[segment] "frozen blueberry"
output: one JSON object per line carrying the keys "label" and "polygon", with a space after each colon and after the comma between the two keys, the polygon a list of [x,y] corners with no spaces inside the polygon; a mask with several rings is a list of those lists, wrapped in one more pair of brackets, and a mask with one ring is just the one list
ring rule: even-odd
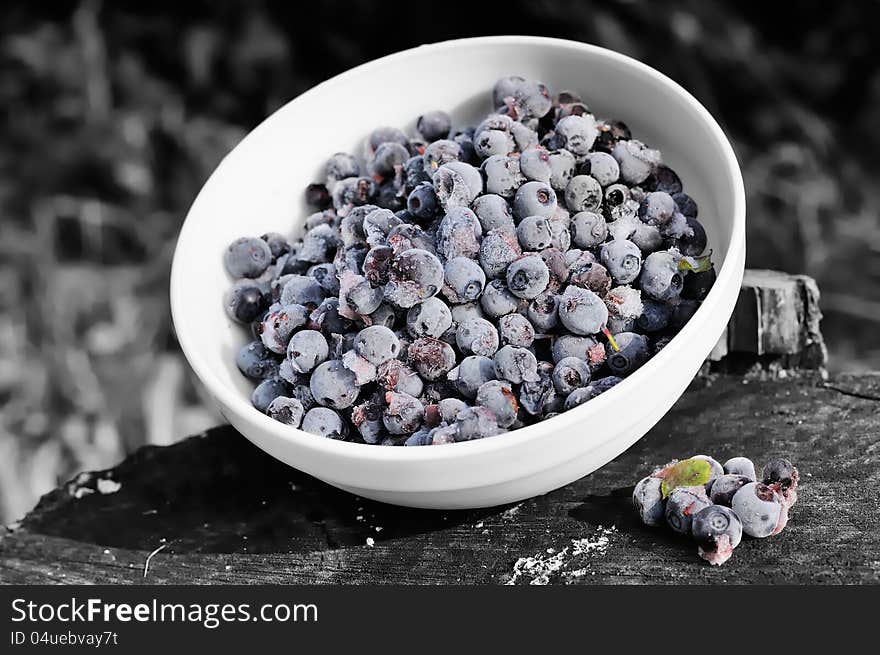
{"label": "frozen blueberry", "polygon": [[377,310],[386,296],[381,288],[373,287],[365,277],[355,274],[350,271],[345,271],[340,275],[339,310],[341,315],[353,320],[372,313]]}
{"label": "frozen blueberry", "polygon": [[647,194],[639,207],[639,214],[643,221],[654,226],[664,226],[672,219],[677,210],[677,205],[670,195],[661,191],[655,191]]}
{"label": "frozen blueberry", "polygon": [[557,392],[563,395],[569,395],[574,389],[585,386],[589,383],[591,375],[589,366],[585,360],[577,357],[567,357],[559,361],[554,368],[552,375],[552,379]]}
{"label": "frozen blueberry", "polygon": [[550,155],[546,149],[538,147],[533,147],[523,151],[520,157],[520,169],[524,176],[529,180],[550,183],[551,179],[552,169],[550,162]]}
{"label": "frozen blueberry", "polygon": [[233,277],[238,278],[246,277],[253,278],[260,276],[268,267],[271,263],[273,258],[271,250],[267,242],[259,238],[243,237],[232,242],[225,251],[224,258],[224,263],[228,273]]}
{"label": "frozen blueberry", "polygon": [[516,233],[512,234],[502,229],[495,229],[488,233],[481,241],[478,254],[480,264],[487,277],[495,278],[504,276],[509,265],[519,257],[522,253]]}
{"label": "frozen blueberry", "polygon": [[322,287],[327,294],[337,295],[339,291],[339,282],[336,273],[336,269],[334,263],[320,263],[308,268],[307,275]]}
{"label": "frozen blueberry", "polygon": [[638,140],[620,140],[610,153],[618,162],[620,169],[620,178],[628,184],[635,185],[644,182],[661,162],[659,151],[648,148],[645,144]]}
{"label": "frozen blueberry", "polygon": [[664,192],[673,195],[681,192],[683,187],[680,178],[674,170],[665,165],[661,164],[654,170],[652,178],[654,190]]}
{"label": "frozen blueberry", "polygon": [[603,196],[602,187],[596,179],[589,175],[576,175],[570,181],[566,187],[564,196],[567,208],[572,212],[594,212],[601,207]]}
{"label": "frozen blueberry", "polygon": [[458,366],[449,371],[447,378],[461,395],[467,398],[472,399],[476,397],[477,390],[487,381],[497,379],[493,359],[480,355],[471,355],[464,358]]}
{"label": "frozen blueberry", "polygon": [[642,272],[640,280],[640,285],[644,293],[658,301],[665,302],[672,301],[679,297],[684,285],[684,278],[679,269],[679,258],[674,251],[658,251],[647,256],[642,264]]}
{"label": "frozen blueberry", "polygon": [[554,329],[558,323],[558,316],[559,298],[556,294],[544,292],[529,303],[527,310],[528,324],[543,333],[547,333]]}
{"label": "frozen blueberry", "polygon": [[245,324],[253,322],[263,314],[268,306],[267,298],[257,285],[249,280],[240,280],[233,285],[226,294],[224,304],[228,316],[237,323]]}
{"label": "frozen blueberry", "polygon": [[557,206],[557,199],[554,189],[547,183],[534,181],[530,181],[523,184],[516,190],[513,203],[514,216],[520,219],[530,216],[538,216],[549,217],[553,215]]}
{"label": "frozen blueberry", "polygon": [[396,435],[412,433],[419,428],[424,417],[424,407],[418,399],[408,394],[388,391],[385,395],[387,405],[383,417],[384,424],[389,433]]}
{"label": "frozen blueberry", "polygon": [[295,428],[300,426],[305,411],[303,405],[298,399],[289,397],[279,396],[274,399],[268,406],[266,412],[269,416],[275,420]]}
{"label": "frozen blueberry", "polygon": [[570,226],[571,222],[569,212],[561,207],[557,207],[557,211],[552,216],[547,219],[549,225],[551,237],[550,242],[550,246],[564,254],[570,247],[571,243],[571,237]]}
{"label": "frozen blueberry", "polygon": [[420,397],[424,389],[424,385],[421,379],[412,368],[398,359],[391,359],[377,366],[377,381],[385,390],[408,394],[415,397]]}
{"label": "frozen blueberry", "polygon": [[744,475],[732,474],[725,474],[715,479],[711,487],[710,494],[710,498],[713,503],[730,507],[734,495],[741,487],[753,481]]}
{"label": "frozen blueberry", "polygon": [[491,356],[497,351],[499,344],[499,335],[494,325],[485,319],[479,318],[472,318],[460,324],[456,332],[456,342],[460,351],[465,354],[473,354],[487,356]]}
{"label": "frozen blueberry", "polygon": [[451,208],[460,207],[467,208],[483,190],[483,183],[481,174],[477,169],[463,162],[451,162],[441,166],[432,177],[432,183],[438,199],[444,210],[448,212]]}
{"label": "frozen blueberry", "polygon": [[477,404],[488,409],[495,415],[499,427],[510,427],[516,420],[518,409],[518,403],[509,383],[496,380],[491,380],[480,386],[475,399]]}
{"label": "frozen blueberry", "polygon": [[415,305],[408,310],[406,318],[406,325],[408,333],[414,338],[426,337],[439,338],[452,326],[452,315],[447,305],[440,298],[433,297]]}
{"label": "frozen blueberry", "polygon": [[270,350],[279,354],[285,353],[290,339],[295,330],[305,324],[309,317],[309,312],[307,308],[301,305],[288,305],[266,314],[257,330],[264,345]]}
{"label": "frozen blueberry", "polygon": [[461,153],[461,148],[459,144],[452,140],[446,139],[440,139],[428,145],[422,157],[424,171],[428,174],[432,176],[443,164],[459,160]]}
{"label": "frozen blueberry", "polygon": [[350,328],[351,322],[339,313],[340,303],[339,298],[326,298],[310,315],[310,320],[324,335],[339,334],[345,334]]}
{"label": "frozen blueberry", "polygon": [[456,357],[452,346],[440,340],[428,337],[424,337],[413,341],[408,348],[407,357],[410,364],[426,381],[433,381],[444,377],[455,365]]}
{"label": "frozen blueberry", "polygon": [[440,208],[440,204],[435,190],[433,186],[430,182],[422,182],[412,190],[407,199],[407,209],[417,220],[426,221],[433,219]]}
{"label": "frozen blueberry", "polygon": [[674,307],[670,305],[647,298],[642,301],[643,305],[643,310],[636,320],[636,328],[642,332],[653,333],[664,330],[669,324],[670,318]]}
{"label": "frozen blueberry", "polygon": [[272,259],[273,262],[278,260],[278,258],[290,252],[291,247],[290,244],[285,236],[276,232],[267,232],[260,237],[269,247]]}
{"label": "frozen blueberry", "polygon": [[476,318],[486,318],[479,303],[471,302],[473,303],[465,303],[454,305],[450,308],[453,322],[453,327],[457,329],[458,326],[469,320]]}
{"label": "frozen blueberry", "polygon": [[533,353],[525,348],[505,345],[495,354],[494,365],[497,378],[516,384],[520,384],[525,381],[537,382],[540,378],[537,373],[537,361]]}
{"label": "frozen blueberry", "polygon": [[481,158],[485,158],[494,155],[507,155],[515,149],[514,139],[510,133],[502,130],[492,129],[487,129],[476,134],[473,140],[474,149]]}
{"label": "frozen blueberry", "polygon": [[499,318],[517,311],[522,301],[509,292],[504,281],[496,279],[489,282],[480,298],[480,305],[486,315],[492,318]]}
{"label": "frozen blueberry", "polygon": [[369,444],[378,444],[389,435],[383,421],[383,416],[385,408],[383,395],[376,394],[367,400],[353,407],[351,414],[351,422],[358,431],[365,442]]}
{"label": "frozen blueberry", "polygon": [[761,483],[750,482],[744,485],[735,493],[731,502],[731,508],[742,521],[744,532],[752,537],[763,538],[779,533],[784,527],[787,521],[787,509],[778,493],[768,486]]}
{"label": "frozen blueberry", "polygon": [[240,371],[249,378],[256,380],[260,380],[277,375],[279,365],[278,361],[272,352],[260,341],[253,341],[241,347],[236,356],[236,363]]}
{"label": "frozen blueberry", "polygon": [[517,227],[517,236],[520,244],[524,250],[533,251],[537,251],[542,250],[550,246],[552,237],[549,220],[541,216],[529,216],[522,219]]}
{"label": "frozen blueberry", "polygon": [[570,285],[561,296],[558,310],[559,320],[572,333],[580,335],[590,335],[598,333],[607,324],[608,314],[607,307],[600,297],[591,291]]}
{"label": "frozen blueberry", "polygon": [[649,476],[641,480],[635,486],[632,497],[633,504],[636,508],[643,523],[654,527],[663,525],[665,520],[665,502],[661,490],[662,479]]}
{"label": "frozen blueberry", "polygon": [[628,284],[637,278],[642,267],[641,251],[632,241],[620,239],[607,242],[601,247],[600,254],[601,262],[608,270],[616,284]]}
{"label": "frozen blueberry", "polygon": [[360,174],[360,167],[356,158],[348,153],[340,152],[330,157],[325,165],[325,175],[326,185],[331,191],[337,182],[347,178],[357,178]]}
{"label": "frozen blueberry", "polygon": [[290,388],[289,384],[284,380],[280,378],[267,378],[259,383],[255,388],[251,395],[252,405],[261,412],[265,414],[272,401],[281,396],[287,396]]}
{"label": "frozen blueberry", "polygon": [[672,196],[676,203],[680,212],[688,218],[696,218],[698,215],[698,207],[695,201],[686,193],[679,192],[672,194]]}
{"label": "frozen blueberry", "polygon": [[720,565],[729,559],[733,551],[739,544],[742,538],[743,526],[738,516],[725,506],[711,505],[699,511],[692,519],[691,532],[693,538],[698,545],[698,552],[701,557],[714,565]]}
{"label": "frozen blueberry", "polygon": [[548,267],[540,256],[532,254],[524,256],[516,260],[509,265],[506,272],[506,278],[508,287],[515,296],[530,300],[541,294],[547,287],[550,280],[550,273]]}
{"label": "frozen blueberry", "polygon": [[755,467],[752,461],[745,457],[734,457],[724,462],[723,467],[725,474],[731,474],[744,476],[753,482],[757,480]]}
{"label": "frozen blueberry", "polygon": [[761,476],[762,483],[766,485],[774,485],[779,491],[784,492],[797,486],[799,475],[798,470],[794,467],[790,461],[780,458],[771,459],[762,469]]}
{"label": "frozen blueberry", "polygon": [[287,347],[287,356],[291,363],[292,368],[299,373],[309,373],[320,363],[324,362],[329,357],[329,346],[324,336],[320,332],[312,330],[300,330],[291,337]]}
{"label": "frozen blueberry", "polygon": [[358,333],[354,343],[355,351],[362,357],[374,365],[378,365],[396,357],[399,353],[400,343],[394,332],[385,326],[375,325],[365,328]]}
{"label": "frozen blueberry", "polygon": [[576,158],[572,153],[565,149],[557,149],[549,152],[548,157],[548,161],[551,171],[549,182],[553,189],[557,191],[564,191],[568,184],[575,174]]}
{"label": "frozen blueberry", "polygon": [[569,281],[572,286],[591,291],[601,297],[605,295],[611,288],[612,280],[608,270],[602,264],[584,258],[575,262],[570,268],[571,271]]}
{"label": "frozen blueberry", "polygon": [[[605,360],[604,353],[604,347],[591,337],[570,335],[563,334],[556,337],[553,341],[551,352],[554,363],[558,364],[562,359],[570,357],[576,357],[593,364],[596,359],[600,365]],[[601,356],[596,353],[597,350],[601,350]]]}
{"label": "frozen blueberry", "polygon": [[677,487],[673,489],[667,498],[665,516],[667,523],[673,531],[685,535],[691,535],[693,516],[703,509],[711,505],[703,486],[696,487]]}
{"label": "frozen blueberry", "polygon": [[368,204],[374,200],[378,187],[375,181],[366,177],[351,177],[338,181],[332,189],[333,206],[342,216],[354,207]]}
{"label": "frozen blueberry", "polygon": [[704,300],[715,283],[717,276],[713,265],[709,270],[696,272],[692,272],[685,276],[681,296],[686,299],[696,300],[700,301]]}
{"label": "frozen blueberry", "polygon": [[556,125],[555,132],[559,141],[559,146],[566,149],[576,156],[582,156],[587,155],[598,134],[593,118],[589,115],[581,116],[571,115],[563,118]]}
{"label": "frozen blueberry", "polygon": [[472,259],[465,257],[455,257],[447,261],[444,271],[445,286],[443,292],[450,302],[457,304],[474,301],[481,295],[486,283],[486,275],[478,263]]}
{"label": "frozen blueberry", "polygon": [[447,112],[440,110],[433,110],[423,114],[417,119],[416,128],[423,138],[430,143],[444,138],[448,136],[452,126],[451,119]]}
{"label": "frozen blueberry", "polygon": [[518,158],[502,155],[491,155],[482,162],[480,169],[485,179],[485,189],[488,194],[495,194],[507,199],[513,198],[518,189],[525,182],[525,178],[521,171]]}
{"label": "frozen blueberry", "polygon": [[495,415],[492,411],[484,407],[478,406],[476,407],[467,407],[458,412],[455,419],[455,426],[457,431],[455,437],[455,441],[466,441],[494,436],[504,431],[499,426]]}
{"label": "frozen blueberry", "polygon": [[622,377],[627,376],[642,366],[651,356],[648,339],[643,335],[631,332],[623,332],[614,336],[618,349],[614,349],[610,342],[606,347],[606,356],[609,369],[616,375]]}
{"label": "frozen blueberry", "polygon": [[599,214],[592,211],[584,211],[574,214],[571,218],[571,232],[572,242],[579,248],[592,248],[604,242],[608,235],[608,227],[604,218]]}
{"label": "frozen blueberry", "polygon": [[473,211],[465,207],[457,207],[448,211],[441,221],[437,229],[437,252],[447,259],[451,259],[460,256],[471,258],[475,258],[478,254],[482,237],[482,228],[479,221]]}
{"label": "frozen blueberry", "polygon": [[288,275],[281,279],[285,280],[281,290],[279,301],[284,306],[294,304],[316,306],[320,304],[327,295],[325,290],[313,278],[303,275]]}
{"label": "frozen blueberry", "polygon": [[330,360],[322,363],[315,368],[310,379],[310,391],[315,399],[320,405],[337,409],[345,409],[353,405],[359,394],[359,388],[355,381],[355,374],[345,368],[340,360]]}
{"label": "frozen blueberry", "polygon": [[378,146],[370,162],[370,171],[373,176],[380,178],[386,178],[393,177],[399,169],[400,171],[410,156],[409,152],[405,146],[395,142],[384,142]]}
{"label": "frozen blueberry", "polygon": [[640,291],[627,285],[622,285],[609,290],[605,295],[604,300],[609,311],[608,326],[610,331],[614,334],[633,331],[636,324],[636,319],[643,313],[643,305]]}
{"label": "frozen blueberry", "polygon": [[477,198],[472,204],[472,209],[481,224],[483,234],[488,234],[493,230],[500,229],[510,234],[515,232],[515,226],[510,206],[505,198],[499,195],[488,193]]}
{"label": "frozen blueberry", "polygon": [[407,309],[420,302],[436,295],[441,289],[443,282],[443,267],[436,255],[421,249],[410,249],[397,254],[393,257],[388,271],[389,281],[384,288],[384,297],[395,305],[402,308]]}
{"label": "frozen blueberry", "polygon": [[338,412],[325,407],[316,407],[309,410],[302,419],[302,425],[301,429],[306,432],[319,436],[333,439],[342,440],[347,436],[348,430],[345,422]]}
{"label": "frozen blueberry", "polygon": [[619,164],[609,153],[599,151],[589,153],[580,168],[579,173],[589,175],[596,179],[602,187],[606,187],[618,181],[620,174]]}

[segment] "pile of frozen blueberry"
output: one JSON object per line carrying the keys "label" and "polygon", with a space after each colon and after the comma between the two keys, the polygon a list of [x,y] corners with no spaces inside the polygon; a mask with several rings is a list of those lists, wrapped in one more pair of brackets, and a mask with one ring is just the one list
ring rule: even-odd
{"label": "pile of frozen blueberry", "polygon": [[650,526],[668,525],[675,532],[693,538],[698,545],[698,554],[712,564],[720,565],[727,561],[741,541],[743,533],[751,537],[762,538],[780,533],[787,524],[789,508],[797,501],[798,471],[787,459],[772,459],[762,468],[760,482],[752,461],[744,457],[735,457],[722,464],[705,455],[698,455],[686,460],[673,462],[655,471],[636,485],[633,494],[633,502],[643,522]]}
{"label": "pile of frozen blueberry", "polygon": [[552,97],[543,84],[513,76],[498,80],[492,92],[494,111],[475,127],[454,127],[449,115],[440,110],[419,115],[414,137],[392,127],[376,128],[366,140],[363,158],[337,152],[324,165],[324,179],[308,186],[305,197],[312,210],[300,240],[273,233],[237,239],[225,251],[225,265],[234,282],[224,301],[230,318],[251,328],[253,340],[236,355],[241,373],[258,383],[251,399],[255,407],[282,422],[325,437],[385,445],[430,445],[485,438],[547,418],[583,403],[614,386],[659,351],[691,317],[715,280],[695,202],[684,192],[678,175],[662,162],[660,152],[633,138],[624,122],[596,118],[579,95],[566,91]]}

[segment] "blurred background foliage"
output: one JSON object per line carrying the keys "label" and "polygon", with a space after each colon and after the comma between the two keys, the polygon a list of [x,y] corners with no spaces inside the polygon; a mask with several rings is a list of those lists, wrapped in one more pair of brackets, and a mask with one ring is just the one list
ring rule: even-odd
{"label": "blurred background foliage", "polygon": [[[0,520],[20,518],[39,496],[78,470],[108,467],[139,445],[168,443],[221,421],[207,403],[175,345],[167,299],[168,274],[176,234],[191,200],[220,158],[251,128],[279,106],[316,83],[361,62],[420,43],[480,34],[533,33],[594,42],[640,58],[683,84],[705,104],[732,137],[745,174],[749,205],[748,265],[808,273],[819,280],[833,371],[880,368],[880,49],[877,44],[880,3],[873,1],[769,3],[543,0],[509,1],[502,12],[492,5],[443,3],[312,2],[305,8],[293,2],[56,2],[5,3],[0,41],[0,357]],[[431,79],[403,81],[419,93]]]}

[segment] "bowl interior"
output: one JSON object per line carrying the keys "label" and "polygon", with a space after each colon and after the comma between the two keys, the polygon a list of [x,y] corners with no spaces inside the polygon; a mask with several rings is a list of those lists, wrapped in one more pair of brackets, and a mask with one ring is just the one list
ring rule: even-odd
{"label": "bowl interior", "polygon": [[457,41],[417,48],[372,62],[331,79],[285,105],[252,132],[225,159],[205,185],[191,209],[179,237],[172,279],[172,302],[177,333],[192,366],[214,394],[219,385],[235,389],[242,402],[248,404],[252,384],[237,371],[233,355],[247,339],[246,331],[226,318],[221,299],[230,282],[222,264],[221,251],[236,237],[274,231],[295,235],[309,212],[302,201],[305,185],[319,179],[323,163],[334,151],[362,152],[364,139],[375,126],[395,125],[411,132],[416,117],[422,112],[439,108],[451,112],[456,125],[474,124],[491,110],[491,86],[500,76],[516,74],[544,81],[553,93],[565,89],[578,92],[598,117],[619,118],[630,126],[635,137],[661,150],[665,161],[681,175],[685,190],[697,201],[717,267],[722,264],[738,228],[733,224],[737,202],[736,165],[713,123],[685,92],[655,71],[628,58],[603,49],[570,42],[526,37],[503,37]]}

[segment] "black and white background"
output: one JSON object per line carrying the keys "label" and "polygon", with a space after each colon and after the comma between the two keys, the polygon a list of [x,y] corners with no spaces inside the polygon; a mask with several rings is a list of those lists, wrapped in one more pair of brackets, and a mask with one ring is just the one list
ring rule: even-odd
{"label": "black and white background", "polygon": [[[377,2],[193,2],[61,1],[6,3],[0,15],[0,354],[0,523],[19,519],[41,495],[78,471],[109,467],[143,444],[167,444],[222,421],[212,410],[176,346],[168,305],[168,275],[176,234],[199,187],[219,161],[245,133],[283,103],[322,80],[364,61],[418,44],[465,36],[528,33],[589,41],[635,56],[677,80],[701,100],[729,133],[743,168],[748,196],[748,266],[807,274],[819,280],[831,371],[880,369],[880,47],[877,42],[880,3],[873,1],[767,3],[534,0],[502,3]],[[430,79],[407,80],[414,94],[430,86]]]}

